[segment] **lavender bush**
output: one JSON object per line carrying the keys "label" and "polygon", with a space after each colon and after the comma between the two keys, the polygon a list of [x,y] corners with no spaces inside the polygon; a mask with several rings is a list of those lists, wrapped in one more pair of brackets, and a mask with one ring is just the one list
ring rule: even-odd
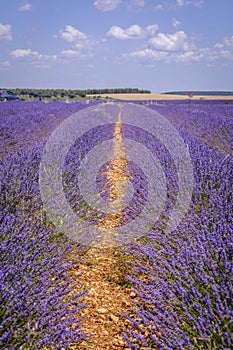
{"label": "lavender bush", "polygon": [[2,151],[3,159],[0,168],[1,187],[0,196],[1,215],[0,226],[1,231],[0,248],[0,273],[1,277],[0,288],[1,307],[0,312],[0,347],[6,349],[68,349],[72,343],[78,344],[87,337],[81,331],[80,321],[80,312],[85,306],[82,301],[85,293],[77,278],[72,277],[72,270],[80,264],[80,247],[69,241],[57,231],[49,222],[44,211],[40,197],[38,181],[39,166],[44,142],[51,131],[69,114],[85,107],[84,103],[68,105],[60,103],[45,104],[40,102],[34,103],[22,103],[17,104],[12,103],[0,105],[1,141],[0,146]]}
{"label": "lavender bush", "polygon": [[232,155],[233,149],[232,141],[233,133],[232,104],[215,101],[210,102],[206,101],[196,101],[196,103],[181,103],[177,101],[164,101],[161,105],[151,104],[149,107],[165,116],[173,124],[181,131],[184,131],[190,135],[190,137],[194,137],[200,140],[211,148],[224,152],[231,153]]}
{"label": "lavender bush", "polygon": [[1,240],[1,283],[0,287],[1,301],[1,333],[0,340],[1,348],[8,349],[42,349],[47,348],[68,349],[71,343],[79,342],[85,338],[80,329],[79,313],[84,306],[81,301],[84,294],[81,289],[74,281],[69,273],[72,265],[65,261],[65,255],[71,252],[69,245],[59,250],[56,243],[52,244],[49,239],[51,234],[48,230],[42,228],[40,222],[41,218],[37,217],[38,223],[32,223],[20,218],[20,211],[16,217],[15,215],[3,212],[4,218],[1,223],[1,232],[3,236]]}
{"label": "lavender bush", "polygon": [[[134,302],[135,306],[134,311],[126,316],[131,325],[124,335],[130,349],[232,349],[233,339],[233,310],[232,306],[233,294],[233,222],[232,197],[233,189],[232,174],[233,164],[232,157],[228,152],[231,146],[228,141],[233,138],[232,119],[229,113],[231,106],[188,106],[174,104],[171,108],[177,114],[169,117],[174,125],[179,125],[179,130],[189,147],[194,169],[195,183],[193,194],[192,203],[186,216],[176,230],[167,234],[163,229],[163,224],[157,224],[145,240],[131,245],[126,251],[134,256],[134,273],[127,277],[134,287],[137,297]],[[195,118],[186,115],[188,109],[195,109]],[[168,115],[170,103],[162,108]],[[204,120],[202,115],[206,116],[205,125],[200,127]],[[222,153],[217,150],[226,145]],[[208,148],[211,144],[215,149]],[[213,143],[213,134],[216,144]],[[207,132],[203,135],[204,128]],[[189,133],[192,128],[192,135]]]}
{"label": "lavender bush", "polygon": [[58,101],[49,103],[45,103],[41,101],[29,102],[18,101],[16,102],[13,101],[9,104],[0,104],[0,149],[2,157],[7,155],[12,152],[16,152],[23,151],[27,148],[32,147],[40,142],[45,143],[53,130],[70,115],[87,107],[99,103],[91,100],[87,105],[84,100],[68,104]]}

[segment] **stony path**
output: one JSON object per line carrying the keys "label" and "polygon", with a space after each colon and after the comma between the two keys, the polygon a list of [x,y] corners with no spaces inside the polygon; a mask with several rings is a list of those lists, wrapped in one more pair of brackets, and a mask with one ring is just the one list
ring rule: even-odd
{"label": "stony path", "polygon": [[123,286],[124,283],[125,263],[120,255],[114,254],[114,248],[105,249],[93,248],[86,255],[83,263],[80,267],[84,274],[79,279],[88,291],[88,293],[84,301],[89,307],[83,311],[82,316],[84,317],[82,326],[85,334],[92,334],[92,338],[90,342],[82,342],[81,349],[88,349],[105,350],[127,348],[122,338],[122,332],[127,326],[127,322],[120,312],[126,312],[130,310],[131,304],[129,296],[133,296],[129,288]]}
{"label": "stony path", "polygon": [[85,349],[106,350],[127,348],[125,343],[122,338],[122,332],[127,326],[127,322],[121,313],[129,311],[132,303],[129,297],[134,295],[129,288],[125,287],[124,275],[127,271],[127,263],[119,252],[119,249],[114,248],[113,239],[113,235],[116,234],[115,229],[121,222],[120,205],[121,200],[125,193],[125,189],[129,180],[130,176],[127,171],[127,160],[122,138],[121,127],[121,109],[118,116],[118,120],[115,125],[114,140],[114,159],[111,163],[106,173],[107,183],[109,187],[109,192],[108,197],[110,201],[110,207],[117,211],[119,208],[119,213],[106,215],[105,219],[99,222],[99,228],[103,230],[104,238],[99,247],[98,246],[89,250],[85,256],[83,263],[80,267],[80,271],[84,271],[81,280],[88,293],[84,301],[89,307],[83,311],[83,332],[93,335],[90,342],[83,342],[80,349]]}

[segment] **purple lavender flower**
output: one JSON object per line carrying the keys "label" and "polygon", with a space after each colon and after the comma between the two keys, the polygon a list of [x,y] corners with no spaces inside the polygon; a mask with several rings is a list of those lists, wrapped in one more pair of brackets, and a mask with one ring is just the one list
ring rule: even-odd
{"label": "purple lavender flower", "polygon": [[157,223],[146,239],[125,249],[127,253],[134,256],[134,272],[127,278],[132,284],[137,295],[133,314],[125,317],[132,323],[130,329],[123,334],[130,349],[152,348],[163,349],[231,349],[233,342],[233,310],[232,306],[233,294],[233,239],[232,232],[233,224],[232,195],[233,191],[232,172],[233,167],[232,156],[226,152],[232,152],[230,141],[233,137],[232,118],[232,106],[220,104],[190,105],[166,102],[163,106],[151,106],[165,115],[176,126],[189,148],[193,163],[195,183],[193,194],[192,203],[187,214],[175,231],[166,234],[162,226]]}

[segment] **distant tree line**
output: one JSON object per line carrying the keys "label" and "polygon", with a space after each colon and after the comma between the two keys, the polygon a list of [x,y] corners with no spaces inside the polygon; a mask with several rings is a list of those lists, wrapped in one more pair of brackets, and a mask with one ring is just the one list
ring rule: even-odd
{"label": "distant tree line", "polygon": [[136,93],[144,93],[149,94],[152,92],[149,90],[144,90],[136,88],[105,88],[103,89],[93,89],[83,90],[87,93],[85,94],[120,94],[125,93],[129,94]]}
{"label": "distant tree line", "polygon": [[21,99],[67,99],[84,98],[88,95],[92,95],[115,94],[122,94],[126,93],[130,94],[137,93],[152,93],[148,90],[143,90],[136,88],[115,88],[93,89],[87,89],[83,90],[77,89],[43,89],[21,88],[17,88],[15,89],[7,89],[13,92],[20,96]]}

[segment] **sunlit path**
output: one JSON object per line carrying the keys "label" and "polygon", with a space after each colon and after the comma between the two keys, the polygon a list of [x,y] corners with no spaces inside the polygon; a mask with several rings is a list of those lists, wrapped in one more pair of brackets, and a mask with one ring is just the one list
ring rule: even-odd
{"label": "sunlit path", "polygon": [[102,192],[107,191],[107,199],[109,203],[109,212],[104,219],[99,221],[99,228],[103,233],[103,239],[93,248],[89,250],[84,259],[84,264],[80,267],[83,272],[81,279],[85,286],[89,292],[85,300],[88,307],[83,313],[84,318],[83,325],[84,332],[92,335],[91,342],[84,342],[81,349],[87,349],[106,350],[126,348],[125,343],[122,338],[122,333],[127,326],[127,320],[121,316],[121,312],[130,309],[131,302],[129,301],[130,288],[125,288],[124,283],[124,275],[126,271],[126,263],[115,246],[114,237],[117,233],[117,227],[122,224],[121,202],[126,192],[126,188],[130,179],[130,175],[127,169],[128,161],[127,162],[126,151],[123,142],[121,122],[121,108],[120,108],[114,131],[114,143],[113,158],[106,170],[102,175],[106,177],[106,181]]}
{"label": "sunlit path", "polygon": [[120,108],[117,122],[115,123],[114,136],[114,142],[113,161],[110,162],[106,171],[103,175],[107,176],[106,177],[106,182],[104,192],[107,188],[108,193],[109,207],[109,213],[107,213],[105,218],[100,220],[99,224],[99,228],[103,231],[103,238],[99,244],[101,247],[106,246],[107,247],[115,245],[114,238],[117,234],[116,229],[122,222],[121,204],[122,200],[126,194],[126,189],[129,183],[130,178],[130,174],[127,168],[128,163],[127,158],[126,151],[123,142],[121,121],[122,117],[121,112],[121,106]]}

